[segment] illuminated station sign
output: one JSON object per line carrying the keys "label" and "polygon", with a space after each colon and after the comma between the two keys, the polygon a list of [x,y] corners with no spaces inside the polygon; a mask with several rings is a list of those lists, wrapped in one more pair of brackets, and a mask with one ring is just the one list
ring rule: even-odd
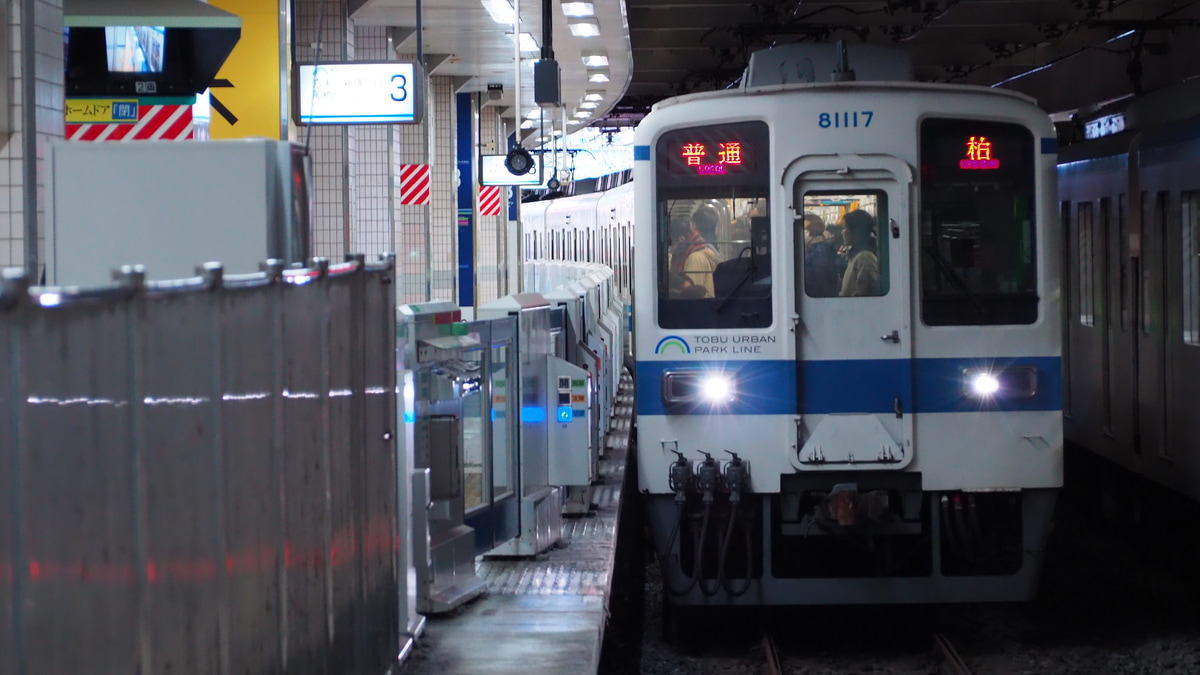
{"label": "illuminated station sign", "polygon": [[992,142],[985,136],[970,136],[966,144],[965,158],[959,160],[959,168],[969,170],[981,170],[998,169],[1000,165],[999,159],[992,159]]}

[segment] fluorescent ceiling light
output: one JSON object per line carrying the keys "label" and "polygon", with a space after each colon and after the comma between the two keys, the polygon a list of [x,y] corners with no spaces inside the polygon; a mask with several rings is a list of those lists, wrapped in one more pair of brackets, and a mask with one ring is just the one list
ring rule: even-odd
{"label": "fluorescent ceiling light", "polygon": [[582,59],[585,66],[594,67],[601,67],[609,65],[607,50],[582,50]]}
{"label": "fluorescent ceiling light", "polygon": [[598,102],[603,100],[604,96],[604,91],[588,90],[585,94],[583,101],[591,101]]}
{"label": "fluorescent ceiling light", "polygon": [[607,68],[590,68],[587,70],[588,74],[588,81],[592,83],[605,83],[609,82],[609,72]]}
{"label": "fluorescent ceiling light", "polygon": [[568,120],[568,125],[575,126],[579,125],[584,123],[584,120],[580,119],[572,119]]}
{"label": "fluorescent ceiling light", "polygon": [[540,108],[535,107],[526,114],[526,119],[533,120],[540,120],[542,116],[542,112]]}
{"label": "fluorescent ceiling light", "polygon": [[595,15],[593,2],[584,0],[564,0],[561,4],[562,10],[565,16],[570,17],[590,17]]}
{"label": "fluorescent ceiling light", "polygon": [[526,120],[520,125],[522,129],[531,129],[537,127],[537,122],[533,120]]}
{"label": "fluorescent ceiling light", "polygon": [[571,34],[576,37],[596,37],[600,35],[600,25],[598,19],[594,18],[572,18],[567,21]]}
{"label": "fluorescent ceiling light", "polygon": [[513,26],[516,19],[515,12],[512,4],[506,0],[482,0],[482,5],[494,21],[498,24],[506,26]]}
{"label": "fluorescent ceiling light", "polygon": [[578,110],[572,115],[577,119],[583,119],[591,116],[591,112],[584,110]]}
{"label": "fluorescent ceiling light", "polygon": [[579,104],[579,109],[589,110],[593,110],[598,108],[599,104],[594,101],[587,101],[585,100]]}

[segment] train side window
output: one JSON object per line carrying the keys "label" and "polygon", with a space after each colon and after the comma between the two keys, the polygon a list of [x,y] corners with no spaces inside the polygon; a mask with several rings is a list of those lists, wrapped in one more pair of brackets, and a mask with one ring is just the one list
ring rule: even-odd
{"label": "train side window", "polygon": [[1183,287],[1182,291],[1183,305],[1183,336],[1185,344],[1200,347],[1200,191],[1190,191],[1181,195],[1182,209],[1182,225]]}
{"label": "train side window", "polygon": [[1079,260],[1078,267],[1079,276],[1078,281],[1080,298],[1079,307],[1079,318],[1081,325],[1092,327],[1095,323],[1095,302],[1096,298],[1095,277],[1095,246],[1093,209],[1091,202],[1080,202],[1077,207],[1078,247]]}
{"label": "train side window", "polygon": [[804,241],[803,271],[805,291],[809,297],[875,297],[888,295],[889,287],[887,238],[880,243],[880,223],[888,223],[886,192],[879,190],[852,193],[827,191],[810,191],[803,196],[804,212],[803,221],[797,221],[796,239]]}
{"label": "train side window", "polygon": [[1035,139],[1029,129],[1019,124],[958,119],[929,118],[921,121],[920,156],[921,316],[925,325],[1010,325],[1035,323],[1039,313],[1036,234]]}

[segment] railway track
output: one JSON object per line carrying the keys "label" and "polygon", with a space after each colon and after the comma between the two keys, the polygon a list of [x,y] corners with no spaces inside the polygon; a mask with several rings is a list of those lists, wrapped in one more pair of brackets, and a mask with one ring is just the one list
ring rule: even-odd
{"label": "railway track", "polygon": [[971,675],[972,671],[950,641],[943,633],[935,632],[933,638],[935,648],[941,659],[941,672],[947,675]]}
{"label": "railway track", "polygon": [[783,675],[782,665],[774,639],[768,630],[764,630],[762,634],[761,642],[767,669],[766,672],[769,675]]}

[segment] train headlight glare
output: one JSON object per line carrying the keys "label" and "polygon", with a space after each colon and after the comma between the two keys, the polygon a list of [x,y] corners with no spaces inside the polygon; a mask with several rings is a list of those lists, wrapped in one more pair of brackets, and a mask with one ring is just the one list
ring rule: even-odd
{"label": "train headlight glare", "polygon": [[1000,381],[995,375],[985,372],[980,372],[972,375],[970,379],[970,387],[972,392],[979,396],[990,396],[996,394],[1000,388]]}
{"label": "train headlight glare", "polygon": [[732,383],[728,377],[720,375],[709,375],[701,382],[701,390],[704,398],[710,402],[714,403],[727,401],[731,398],[732,390]]}

